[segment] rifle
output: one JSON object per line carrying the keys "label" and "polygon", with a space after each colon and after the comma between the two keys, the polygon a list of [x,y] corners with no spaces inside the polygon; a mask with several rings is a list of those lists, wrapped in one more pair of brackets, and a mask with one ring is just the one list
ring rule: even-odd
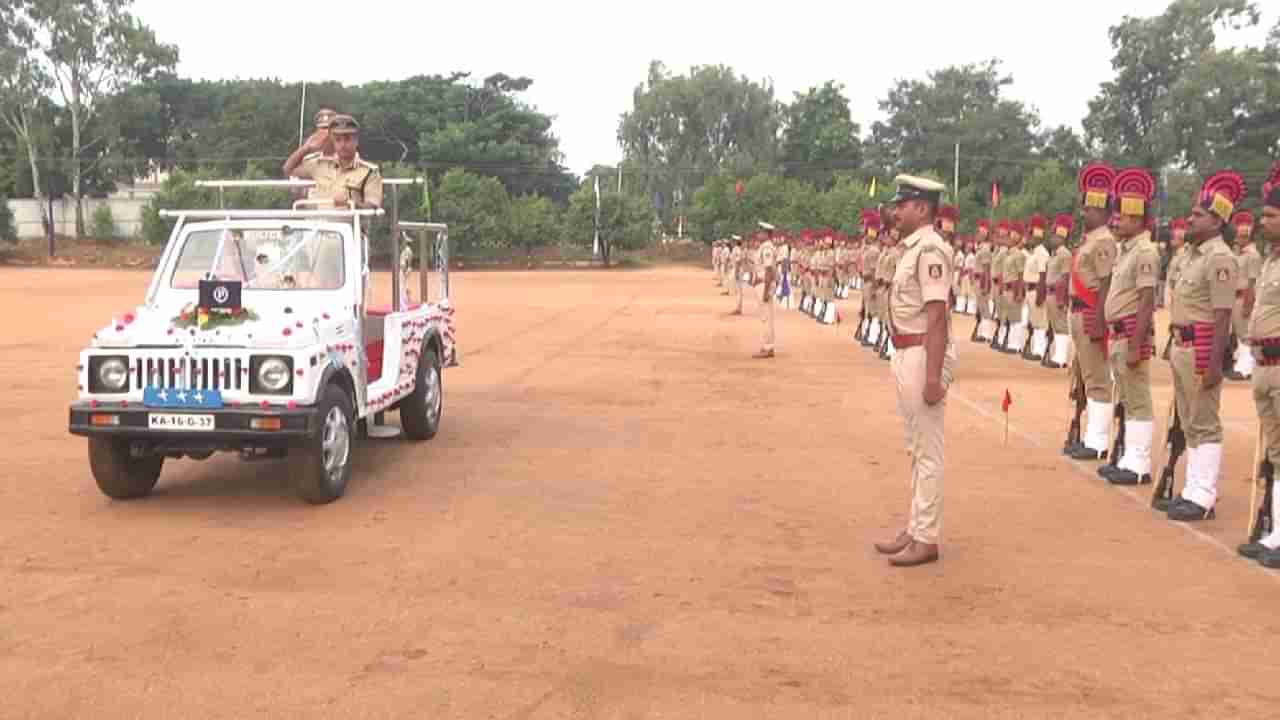
{"label": "rifle", "polygon": [[1167,422],[1166,451],[1166,463],[1154,488],[1150,506],[1157,508],[1161,501],[1170,502],[1173,498],[1173,489],[1177,462],[1186,449],[1186,440],[1177,411],[1175,398],[1170,401],[1169,418]]}
{"label": "rifle", "polygon": [[1113,380],[1113,390],[1112,395],[1114,411],[1113,420],[1109,427],[1109,440],[1110,456],[1104,450],[1103,457],[1109,459],[1109,465],[1116,467],[1124,453],[1125,447],[1125,409],[1123,403],[1118,402],[1118,384]]}
{"label": "rifle", "polygon": [[1050,322],[1046,328],[1046,341],[1040,361],[1041,367],[1049,367],[1052,361],[1051,356],[1056,339],[1056,335]]}
{"label": "rifle", "polygon": [[[1256,470],[1251,498],[1250,507],[1257,507],[1257,511],[1250,518],[1248,541],[1254,544],[1274,531],[1273,523],[1274,483],[1274,469],[1267,455],[1265,434],[1260,425],[1254,464]],[[1262,494],[1261,504],[1257,497]],[[1262,462],[1257,462],[1260,456]]]}
{"label": "rifle", "polygon": [[1066,440],[1063,447],[1063,453],[1068,454],[1070,450],[1081,442],[1081,418],[1086,409],[1087,401],[1086,391],[1082,375],[1073,358],[1068,361],[1069,369],[1068,373],[1069,391],[1068,398],[1073,402],[1073,412]]}

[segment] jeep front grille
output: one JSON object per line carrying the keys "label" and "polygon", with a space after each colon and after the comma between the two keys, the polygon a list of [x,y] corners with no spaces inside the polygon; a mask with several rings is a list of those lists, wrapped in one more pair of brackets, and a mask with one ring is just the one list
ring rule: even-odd
{"label": "jeep front grille", "polygon": [[231,356],[208,356],[189,358],[179,354],[159,354],[133,357],[131,361],[131,390],[140,391],[149,386],[172,388],[215,390],[241,390],[247,386],[248,358]]}

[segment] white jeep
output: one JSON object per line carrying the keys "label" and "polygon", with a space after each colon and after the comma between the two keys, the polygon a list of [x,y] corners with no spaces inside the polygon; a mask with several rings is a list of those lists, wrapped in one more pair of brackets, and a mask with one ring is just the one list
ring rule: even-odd
{"label": "white jeep", "polygon": [[[382,210],[294,210],[175,210],[162,213],[178,219],[141,306],[113,318],[81,353],[77,372],[80,398],[70,406],[70,433],[88,437],[90,467],[100,491],[115,499],[137,498],[151,493],[166,458],[206,459],[215,451],[236,451],[246,460],[286,456],[296,493],[311,503],[327,503],[343,495],[351,474],[352,449],[356,438],[400,436],[400,429],[383,425],[383,412],[398,409],[404,437],[427,440],[437,434],[443,410],[442,368],[455,362],[452,310],[448,295],[448,239],[444,224],[392,223],[396,259],[390,302],[374,304],[367,239],[361,225]],[[412,252],[401,242],[412,233],[419,236],[419,290],[416,302],[410,289]]]}

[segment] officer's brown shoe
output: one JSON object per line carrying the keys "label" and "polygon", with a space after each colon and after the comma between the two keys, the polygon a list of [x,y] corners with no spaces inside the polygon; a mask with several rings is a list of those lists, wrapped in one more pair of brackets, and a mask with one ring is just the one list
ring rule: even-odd
{"label": "officer's brown shoe", "polygon": [[878,542],[874,544],[875,549],[881,554],[892,555],[896,555],[905,549],[911,542],[911,537],[904,529],[893,541],[887,542]]}
{"label": "officer's brown shoe", "polygon": [[901,567],[911,567],[934,562],[939,559],[939,549],[937,544],[922,543],[912,540],[905,549],[889,558],[889,563],[894,566]]}
{"label": "officer's brown shoe", "polygon": [[754,359],[765,359],[774,357],[774,350],[760,350],[751,356]]}

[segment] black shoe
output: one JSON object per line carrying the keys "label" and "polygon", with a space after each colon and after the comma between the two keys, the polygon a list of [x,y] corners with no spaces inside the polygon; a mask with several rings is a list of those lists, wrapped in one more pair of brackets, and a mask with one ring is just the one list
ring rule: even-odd
{"label": "black shoe", "polygon": [[1152,483],[1152,478],[1150,474],[1145,474],[1140,476],[1135,472],[1117,467],[1115,471],[1105,476],[1109,483],[1120,486],[1132,486]]}
{"label": "black shoe", "polygon": [[1214,519],[1217,515],[1214,508],[1205,508],[1184,498],[1179,498],[1168,508],[1168,518],[1173,521],[1184,522],[1194,522]]}
{"label": "black shoe", "polygon": [[1110,464],[1105,464],[1100,466],[1096,470],[1096,474],[1103,479],[1110,480],[1115,475],[1129,471],[1123,470],[1116,465]]}
{"label": "black shoe", "polygon": [[1084,461],[1096,461],[1106,459],[1106,451],[1100,452],[1081,444],[1067,453],[1072,459]]}
{"label": "black shoe", "polygon": [[1239,555],[1246,558],[1258,560],[1265,554],[1272,551],[1267,546],[1263,545],[1259,542],[1250,542],[1250,543],[1239,545],[1237,549]]}
{"label": "black shoe", "polygon": [[1161,513],[1167,513],[1174,502],[1173,498],[1166,497],[1154,498],[1151,504],[1153,509]]}
{"label": "black shoe", "polygon": [[1085,447],[1082,441],[1078,441],[1069,445],[1065,444],[1062,450],[1062,454],[1066,455],[1070,455],[1072,452]]}
{"label": "black shoe", "polygon": [[1044,367],[1055,370],[1063,369],[1065,366],[1052,361],[1048,361],[1043,363]]}
{"label": "black shoe", "polygon": [[1263,566],[1272,569],[1280,569],[1280,549],[1275,550],[1270,550],[1262,554],[1258,559],[1259,563]]}

